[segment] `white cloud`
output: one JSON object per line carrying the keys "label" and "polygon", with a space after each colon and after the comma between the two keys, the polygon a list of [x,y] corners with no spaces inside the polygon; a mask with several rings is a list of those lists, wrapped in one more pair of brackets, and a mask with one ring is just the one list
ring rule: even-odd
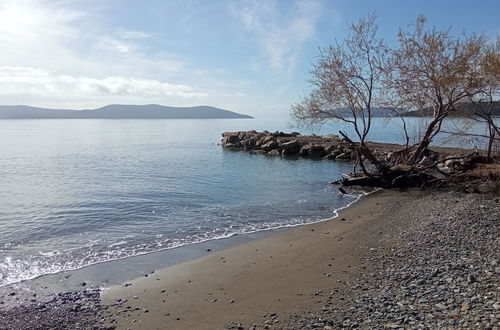
{"label": "white cloud", "polygon": [[149,99],[151,98],[160,99],[170,96],[181,98],[204,98],[208,96],[207,94],[199,91],[193,87],[181,84],[172,84],[153,79],[149,79],[119,76],[111,76],[103,78],[98,78],[82,76],[61,75],[56,72],[26,67],[9,67],[5,66],[0,68],[0,95],[29,95],[45,99],[58,98],[62,95],[66,96],[71,95],[78,99],[83,98],[98,100],[106,97],[111,99],[117,97],[129,97]]}
{"label": "white cloud", "polygon": [[117,34],[120,38],[125,39],[130,39],[134,40],[139,39],[148,39],[153,38],[152,34],[141,31],[130,30],[126,30],[120,29]]}
{"label": "white cloud", "polygon": [[83,12],[67,6],[72,2],[56,1],[15,0],[0,0],[0,43],[2,47],[0,54],[0,93],[3,103],[26,103],[57,107],[62,104],[77,106],[82,103],[94,105],[123,101],[147,102],[152,98],[163,103],[181,103],[187,100],[207,97],[208,93],[183,82],[183,77],[189,77],[187,65],[168,54],[157,52],[149,52],[146,43],[155,39],[152,34],[141,31],[107,27],[102,25],[97,14],[90,12]]}
{"label": "white cloud", "polygon": [[257,41],[262,49],[267,55],[270,66],[274,71],[282,73],[284,72],[289,73],[295,68],[297,56],[303,43],[312,37],[315,32],[315,26],[322,13],[322,4],[318,1],[297,0],[294,4],[289,12],[283,13],[277,7],[276,1],[252,1],[239,12],[241,20],[246,28],[254,34]]}

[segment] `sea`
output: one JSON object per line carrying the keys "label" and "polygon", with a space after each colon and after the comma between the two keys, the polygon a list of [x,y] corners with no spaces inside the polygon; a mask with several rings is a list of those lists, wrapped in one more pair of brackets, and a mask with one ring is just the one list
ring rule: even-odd
{"label": "sea", "polygon": [[[222,132],[242,130],[297,131],[303,133],[330,134],[342,129],[352,133],[345,124],[335,123],[315,129],[303,130],[292,127],[287,119],[255,119],[171,120],[0,120],[0,287],[50,274],[79,269],[96,264],[242,235],[313,223],[334,217],[340,209],[354,202],[368,192],[354,189],[342,195],[336,186],[328,184],[353,168],[349,162],[274,157],[225,150],[219,145]],[[371,140],[383,142],[404,142],[399,120],[375,119]],[[415,133],[419,126],[417,119],[410,119],[410,131]],[[442,139],[443,143],[461,146],[456,139]]]}

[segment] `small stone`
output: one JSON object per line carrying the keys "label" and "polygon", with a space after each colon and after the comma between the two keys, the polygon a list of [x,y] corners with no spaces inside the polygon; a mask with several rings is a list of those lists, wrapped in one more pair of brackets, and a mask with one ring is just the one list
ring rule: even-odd
{"label": "small stone", "polygon": [[440,308],[438,309],[445,310],[446,308],[446,306],[445,305],[441,303],[437,303],[436,305],[435,303],[435,307]]}

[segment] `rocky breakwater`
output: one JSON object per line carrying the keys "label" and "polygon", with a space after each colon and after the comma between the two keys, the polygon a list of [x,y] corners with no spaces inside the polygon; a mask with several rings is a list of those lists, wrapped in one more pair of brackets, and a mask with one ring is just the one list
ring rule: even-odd
{"label": "rocky breakwater", "polygon": [[349,143],[332,134],[328,135],[320,136],[313,135],[303,136],[296,132],[289,133],[277,132],[272,133],[267,131],[259,132],[253,130],[247,131],[226,132],[222,133],[222,146],[227,149],[248,151],[254,153],[260,153],[275,156],[296,156],[314,158],[322,158],[332,160],[351,160],[353,151]]}

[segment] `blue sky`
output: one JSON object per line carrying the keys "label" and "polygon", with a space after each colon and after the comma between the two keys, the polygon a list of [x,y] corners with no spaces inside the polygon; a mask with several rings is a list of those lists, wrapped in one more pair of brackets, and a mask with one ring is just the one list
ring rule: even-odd
{"label": "blue sky", "polygon": [[155,103],[178,106],[211,105],[257,116],[287,115],[290,107],[308,90],[308,72],[320,47],[325,47],[336,39],[342,40],[346,34],[346,25],[371,12],[377,12],[380,35],[389,42],[394,42],[398,29],[413,23],[419,14],[427,16],[430,24],[445,28],[452,27],[452,33],[471,32],[484,33],[490,40],[500,33],[500,1],[488,0],[473,3],[469,1],[427,0],[414,1],[282,0],[269,1],[197,0],[84,0],[0,0],[0,104],[24,104],[56,108],[93,108],[112,103],[142,104]]}

